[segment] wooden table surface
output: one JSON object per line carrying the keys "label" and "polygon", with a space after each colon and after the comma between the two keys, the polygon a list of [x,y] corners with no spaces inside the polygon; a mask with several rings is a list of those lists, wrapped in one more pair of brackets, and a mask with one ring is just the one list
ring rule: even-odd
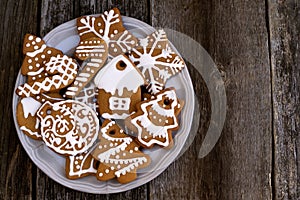
{"label": "wooden table surface", "polygon": [[[300,138],[298,134],[300,129],[300,1],[296,0],[183,0],[125,0],[121,1],[107,0],[83,0],[79,1],[57,0],[0,0],[0,42],[0,88],[1,92],[0,115],[0,174],[1,180],[0,199],[222,199],[234,200],[239,199],[300,199]],[[22,45],[23,37],[27,32],[43,36],[56,26],[82,15],[100,13],[113,7],[118,7],[123,15],[134,17],[156,27],[170,28],[186,34],[196,40],[209,52],[221,73],[225,83],[227,98],[227,116],[221,137],[212,152],[202,160],[197,158],[199,147],[209,126],[210,116],[210,102],[208,90],[200,74],[190,66],[189,68],[202,115],[197,135],[193,143],[183,156],[172,164],[159,177],[140,187],[122,193],[106,195],[94,195],[75,191],[56,183],[35,166],[27,155],[18,138],[13,121],[13,116],[11,103],[15,81],[22,62]]]}

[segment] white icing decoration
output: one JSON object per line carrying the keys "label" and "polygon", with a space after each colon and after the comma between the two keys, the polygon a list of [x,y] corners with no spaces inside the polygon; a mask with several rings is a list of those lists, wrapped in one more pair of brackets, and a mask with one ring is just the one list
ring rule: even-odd
{"label": "white icing decoration", "polygon": [[[99,71],[94,80],[95,85],[100,89],[104,89],[105,91],[110,93],[113,95],[115,95],[117,89],[119,97],[120,96],[122,96],[125,87],[128,91],[132,91],[134,94],[138,89],[139,87],[145,83],[145,81],[143,77],[140,73],[124,55],[119,55],[112,60],[104,67]],[[125,69],[121,70],[117,69],[116,64],[121,61],[123,61],[126,65]]]}
{"label": "white icing decoration", "polygon": [[30,57],[34,57],[38,54],[43,52],[46,48],[46,46],[47,45],[43,44],[40,49],[36,49],[36,51],[31,52],[27,52],[26,55]]}
{"label": "white icing decoration", "polygon": [[[178,127],[178,125],[175,113],[175,108],[178,104],[176,94],[174,90],[168,90],[164,92],[157,95],[155,99],[148,102],[145,102],[141,104],[141,109],[143,112],[143,114],[132,119],[131,118],[131,122],[138,130],[138,140],[144,145],[148,147],[152,146],[153,144],[157,144],[165,147],[169,145],[170,141],[168,130],[171,129]],[[158,114],[165,117],[171,117],[173,120],[174,124],[167,124],[169,125],[164,124],[163,126],[158,126],[153,124],[148,117],[148,112],[146,108],[148,107],[150,106],[156,110],[156,111],[159,110]],[[172,102],[170,105],[171,109],[165,109],[165,112],[163,112],[163,109],[158,109],[158,102],[162,100],[163,98],[164,97],[168,97]],[[150,141],[145,141],[146,137],[143,137],[143,132],[142,128],[146,129],[149,134],[153,137]],[[165,138],[164,142],[154,138],[154,137]],[[141,123],[141,127],[137,122],[139,121]]]}
{"label": "white icing decoration", "polygon": [[[155,32],[143,39],[139,40],[140,46],[131,50],[136,54],[133,54],[129,56],[132,61],[137,64],[137,66],[141,71],[150,84],[147,88],[150,93],[155,94],[163,89],[163,87],[167,79],[179,72],[185,65],[182,59],[178,56],[174,52],[169,45],[165,32],[162,29]],[[170,64],[170,60],[165,62],[160,60],[168,58],[169,59],[175,57]],[[161,50],[157,55],[153,55],[154,50]],[[159,74],[158,77],[154,77],[154,71]],[[157,80],[157,78],[161,79],[162,80]]]}
{"label": "white icing decoration", "polygon": [[34,136],[38,138],[42,138],[41,137],[40,133],[33,131],[24,126],[21,126],[20,128],[21,130],[26,132],[32,136]]}
{"label": "white icing decoration", "polygon": [[[52,148],[56,152],[61,154],[74,155],[84,152],[92,146],[94,141],[97,139],[97,134],[99,130],[99,121],[95,112],[89,107],[83,103],[77,101],[69,100],[53,103],[47,102],[42,105],[37,114],[41,121],[41,133],[43,140],[48,147]],[[51,110],[60,112],[56,115],[47,115],[44,111],[50,111],[52,114]],[[92,140],[88,140],[89,137]],[[83,158],[82,156],[78,158]]]}
{"label": "white icing decoration", "polygon": [[[110,163],[110,167],[112,170],[116,169],[118,169],[114,172],[115,176],[120,177],[121,174],[124,175],[128,172],[132,171],[133,170],[145,162],[147,162],[147,158],[143,156],[145,154],[137,154],[136,153],[137,157],[123,158],[120,157],[120,155],[125,156],[126,148],[133,142],[132,138],[129,137],[124,134],[125,137],[115,137],[115,134],[113,137],[109,136],[108,132],[110,128],[111,127],[115,125],[115,121],[110,121],[106,126],[101,129],[101,134],[104,140],[106,140],[110,142],[110,143],[121,142],[118,146],[112,147],[105,151],[98,154],[97,157],[100,162],[105,163]],[[106,169],[104,173],[108,173],[108,169]],[[120,166],[124,164],[128,166],[126,166],[122,167]]]}
{"label": "white icing decoration", "polygon": [[[78,161],[75,161],[76,156],[69,156],[70,163],[69,168],[68,174],[71,176],[76,176],[81,177],[82,174],[91,173],[96,173],[97,171],[94,167],[94,163],[96,162],[94,158],[91,159],[90,163],[88,163],[88,168],[86,168],[84,167],[86,160],[90,154],[87,152],[85,152],[82,161],[81,160],[78,164]],[[78,170],[74,170],[74,165],[76,165],[76,169]]]}
{"label": "white icing decoration", "polygon": [[112,97],[109,98],[109,106],[110,110],[129,110],[130,104],[130,98],[120,98],[112,96]]}
{"label": "white icing decoration", "polygon": [[[121,33],[116,34],[119,31],[115,29],[112,31],[117,35],[110,34],[112,35],[108,35],[111,29],[111,25],[119,23],[122,25],[120,20],[119,17],[120,17],[113,9],[108,12],[104,12],[99,18],[103,21],[104,27],[104,29],[100,28],[99,23],[95,24],[95,17],[88,16],[81,18],[80,23],[81,21],[82,25],[78,27],[79,35],[82,36],[89,33],[93,33],[96,37],[103,39],[109,46],[111,42],[118,46],[121,51],[123,51],[119,53],[124,53],[128,51],[133,47],[134,47],[136,42],[134,37],[127,31],[126,30]],[[109,50],[109,56],[111,59],[116,54],[112,54]]]}
{"label": "white icing decoration", "polygon": [[28,118],[29,114],[32,116],[34,116],[39,108],[40,108],[41,104],[41,103],[37,101],[33,98],[31,97],[26,97],[28,98],[24,98],[20,101],[22,105],[24,116],[26,118]]}
{"label": "white icing decoration", "polygon": [[62,56],[58,55],[55,57],[51,57],[50,61],[46,64],[46,71],[52,74],[56,72],[60,73],[50,77],[46,77],[42,82],[35,82],[31,84],[25,83],[25,84],[18,87],[18,92],[17,90],[18,95],[23,96],[30,97],[28,96],[40,94],[42,92],[60,89],[62,87],[66,86],[76,77],[77,73],[77,65],[73,60],[73,59],[66,56],[60,57]]}

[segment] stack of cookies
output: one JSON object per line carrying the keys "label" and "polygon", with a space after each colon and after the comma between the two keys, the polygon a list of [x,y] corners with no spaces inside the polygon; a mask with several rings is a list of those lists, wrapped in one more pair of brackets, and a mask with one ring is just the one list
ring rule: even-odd
{"label": "stack of cookies", "polygon": [[183,59],[173,51],[170,45],[165,32],[161,30],[157,30],[145,38],[137,38],[124,28],[119,10],[115,8],[97,16],[85,16],[77,19],[77,28],[80,40],[72,58],[64,54],[60,50],[47,46],[41,38],[30,34],[25,35],[23,50],[25,57],[21,69],[21,74],[27,77],[27,82],[17,88],[16,93],[20,98],[17,108],[17,120],[21,130],[32,139],[41,140],[56,153],[66,157],[66,177],[72,180],[94,174],[99,181],[105,181],[116,178],[120,183],[127,183],[137,179],[137,170],[148,166],[151,161],[149,155],[143,153],[143,149],[155,146],[169,149],[173,146],[172,131],[179,129],[178,116],[183,106],[183,101],[178,99],[174,88],[165,88],[165,84],[168,79],[181,71],[185,65]]}

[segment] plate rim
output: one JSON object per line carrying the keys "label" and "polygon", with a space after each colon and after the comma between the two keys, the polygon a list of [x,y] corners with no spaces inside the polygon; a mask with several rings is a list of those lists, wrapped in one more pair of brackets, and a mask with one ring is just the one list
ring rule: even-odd
{"label": "plate rim", "polygon": [[[40,148],[41,144],[34,149],[28,149],[26,140],[23,140],[22,135],[24,138],[25,134],[21,131],[17,122],[16,113],[16,106],[20,98],[16,95],[15,91],[19,85],[20,79],[24,78],[21,74],[19,69],[13,93],[12,106],[13,116],[17,134],[22,146],[34,164],[50,178],[56,182],[64,186],[81,192],[85,192],[95,194],[104,194],[117,193],[127,191],[141,186],[149,182],[154,179],[162,173],[168,166],[174,162],[181,151],[190,133],[192,125],[192,120],[185,121],[184,131],[188,132],[185,137],[184,141],[179,149],[175,154],[171,162],[155,171],[151,170],[154,175],[149,179],[140,183],[138,179],[135,180],[136,183],[127,187],[125,186],[129,184],[121,184],[123,185],[122,189],[114,189],[109,186],[106,180],[106,186],[100,191],[91,190],[91,188],[77,188],[73,183],[66,185],[63,178],[62,180],[59,176],[52,177],[58,173],[53,173],[49,174],[46,169],[44,169],[44,165],[34,154],[34,150]],[[194,89],[189,72],[185,63],[185,67],[179,75],[181,75],[185,84],[186,82],[187,89],[190,89],[185,93],[190,97],[189,104],[186,104],[186,98],[185,101],[185,107],[188,107],[183,111],[191,113],[193,118],[194,110],[194,101],[195,103],[194,94]],[[150,25],[142,21],[132,17],[122,16],[122,20],[125,28],[127,24],[133,24],[135,23],[141,25],[137,28],[142,28],[152,32],[156,29]],[[43,39],[47,44],[47,42],[55,32],[72,23],[76,23],[76,18],[61,24],[53,29],[43,37]],[[179,56],[180,54],[170,41],[170,44]],[[70,182],[74,182],[74,180],[66,179]],[[101,14],[89,15],[92,16],[97,16]],[[32,139],[27,136],[29,140]],[[43,167],[40,167],[41,164]]]}

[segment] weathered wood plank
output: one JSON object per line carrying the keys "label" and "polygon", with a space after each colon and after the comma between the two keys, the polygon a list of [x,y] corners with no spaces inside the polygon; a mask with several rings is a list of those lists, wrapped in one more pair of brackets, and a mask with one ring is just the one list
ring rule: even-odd
{"label": "weathered wood plank", "polygon": [[[154,26],[171,28],[189,35],[201,43],[213,57],[224,77],[227,94],[228,109],[226,123],[221,137],[216,147],[205,159],[197,160],[198,152],[205,129],[200,127],[199,133],[190,149],[177,161],[173,164],[159,177],[150,183],[150,199],[171,199],[175,198],[194,199],[271,199],[272,191],[271,183],[272,155],[272,130],[270,70],[268,48],[268,36],[265,15],[265,5],[263,1],[240,1],[236,0],[224,1],[198,1],[194,0],[182,1],[169,0],[165,1],[158,1],[152,0],[152,22]],[[197,93],[199,94],[198,88],[204,87],[195,74],[191,73]],[[205,111],[205,98],[200,98],[200,108]]]}
{"label": "weathered wood plank", "polygon": [[23,38],[26,33],[36,33],[37,27],[37,1],[2,1],[1,3],[0,16],[2,20],[1,22],[0,39],[0,64],[1,68],[0,73],[0,87],[1,95],[0,118],[0,139],[1,143],[0,148],[0,176],[2,177],[0,181],[1,185],[0,190],[0,199],[31,199],[32,195],[32,177],[31,173],[33,165],[26,153],[23,149],[16,132],[13,120],[12,105],[12,98],[16,77],[22,63],[23,54],[22,53]]}
{"label": "weathered wood plank", "polygon": [[275,199],[300,199],[300,156],[300,149],[299,151],[300,139],[299,135],[300,129],[300,69],[300,6],[299,1],[287,0],[289,1],[269,1],[269,12],[270,34],[271,53],[272,75],[273,104],[274,124],[274,187]]}
{"label": "weathered wood plank", "polygon": [[[52,1],[44,0],[42,6],[41,14],[42,13],[41,29],[40,31],[43,36],[52,29],[58,25],[73,18],[88,14],[103,13],[104,11],[113,7],[118,7],[123,15],[130,13],[129,8],[125,8],[125,1],[112,2],[108,1],[74,1],[74,5],[70,2],[63,3],[63,5],[61,1]],[[37,185],[37,199],[147,199],[147,185],[142,186],[133,190],[121,193],[106,195],[96,195],[78,192],[65,187],[59,184],[52,180],[40,170],[38,170],[36,179]],[[140,15],[148,10],[138,12],[142,8],[137,7],[135,13],[130,15],[139,18],[144,18]],[[134,7],[132,6],[132,10]]]}

